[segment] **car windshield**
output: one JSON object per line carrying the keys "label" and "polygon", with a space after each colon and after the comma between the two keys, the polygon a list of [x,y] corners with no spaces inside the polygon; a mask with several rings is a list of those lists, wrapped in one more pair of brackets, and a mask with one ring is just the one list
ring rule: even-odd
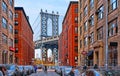
{"label": "car windshield", "polygon": [[9,70],[15,70],[15,66],[13,65],[8,65],[5,67]]}
{"label": "car windshield", "polygon": [[19,66],[17,67],[21,70],[23,70],[23,66]]}
{"label": "car windshield", "polygon": [[71,68],[65,68],[65,72],[68,73],[71,71]]}

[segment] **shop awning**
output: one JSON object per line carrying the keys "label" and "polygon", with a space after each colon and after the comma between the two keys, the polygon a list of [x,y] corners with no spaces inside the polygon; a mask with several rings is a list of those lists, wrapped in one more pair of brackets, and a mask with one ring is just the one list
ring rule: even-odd
{"label": "shop awning", "polygon": [[9,50],[13,52],[15,51],[15,48],[13,47],[9,47]]}
{"label": "shop awning", "polygon": [[87,56],[91,56],[93,53],[93,51],[89,51],[87,54]]}

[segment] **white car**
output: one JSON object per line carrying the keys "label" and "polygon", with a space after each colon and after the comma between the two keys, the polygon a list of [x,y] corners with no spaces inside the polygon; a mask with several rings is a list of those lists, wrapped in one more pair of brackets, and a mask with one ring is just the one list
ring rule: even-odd
{"label": "white car", "polygon": [[75,69],[74,72],[75,76],[80,76],[80,71],[77,69]]}

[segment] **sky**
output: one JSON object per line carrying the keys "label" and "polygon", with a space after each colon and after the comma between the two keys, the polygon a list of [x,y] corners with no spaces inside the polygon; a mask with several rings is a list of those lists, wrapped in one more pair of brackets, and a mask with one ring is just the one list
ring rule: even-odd
{"label": "sky", "polygon": [[40,22],[40,18],[39,15],[42,8],[43,11],[47,10],[48,13],[52,13],[52,11],[56,12],[54,13],[59,12],[59,16],[60,14],[59,19],[59,35],[61,33],[62,29],[62,22],[68,7],[70,1],[79,1],[77,0],[15,0],[15,7],[23,7],[25,12],[28,17],[29,15],[29,21],[34,32],[34,40],[40,39],[39,38],[40,32],[39,28],[40,30],[40,24],[39,26]]}
{"label": "sky", "polygon": [[[34,32],[33,39],[34,41],[39,39],[40,37],[40,12],[42,8],[44,12],[46,9],[48,13],[52,13],[52,11],[56,12],[54,13],[59,12],[59,34],[61,33],[62,29],[62,22],[68,7],[70,1],[79,1],[77,0],[15,0],[15,7],[23,7],[25,12],[28,17],[29,15],[29,21]],[[36,49],[35,52],[35,58],[40,58],[41,60],[41,51],[40,49]],[[50,54],[49,54],[50,56],[52,55]]]}

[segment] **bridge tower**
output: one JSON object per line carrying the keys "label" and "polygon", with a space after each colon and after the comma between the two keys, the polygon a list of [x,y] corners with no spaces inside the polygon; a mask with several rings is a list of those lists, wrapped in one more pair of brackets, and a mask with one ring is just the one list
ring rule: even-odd
{"label": "bridge tower", "polygon": [[59,18],[58,11],[56,15],[53,10],[52,13],[47,13],[47,9],[46,12],[43,12],[41,8],[40,17],[41,15],[41,36],[48,37],[48,35],[47,30],[48,32],[47,27],[50,25],[47,25],[48,19],[51,19],[52,21],[52,36],[57,36],[59,33],[59,27],[58,26],[59,22]]}
{"label": "bridge tower", "polygon": [[[55,43],[56,44],[52,43],[48,43],[50,42],[46,43],[44,43],[42,42],[46,37],[46,39],[52,37],[58,36],[59,34],[59,16],[57,11],[56,15],[53,10],[52,13],[48,13],[47,10],[44,12],[43,12],[42,8],[40,13],[41,21],[41,27],[40,25],[41,31],[40,29],[41,33],[41,43],[40,45],[42,50],[42,60],[43,60],[45,64],[49,62],[54,63],[58,60],[58,42],[57,44]],[[48,24],[48,19],[49,19],[53,22],[51,23],[52,25],[52,36],[49,36],[48,33],[48,29],[47,29],[49,25]],[[49,60],[52,58],[47,58],[47,50],[50,49],[52,50],[52,54],[53,56],[52,59],[54,60]]]}

